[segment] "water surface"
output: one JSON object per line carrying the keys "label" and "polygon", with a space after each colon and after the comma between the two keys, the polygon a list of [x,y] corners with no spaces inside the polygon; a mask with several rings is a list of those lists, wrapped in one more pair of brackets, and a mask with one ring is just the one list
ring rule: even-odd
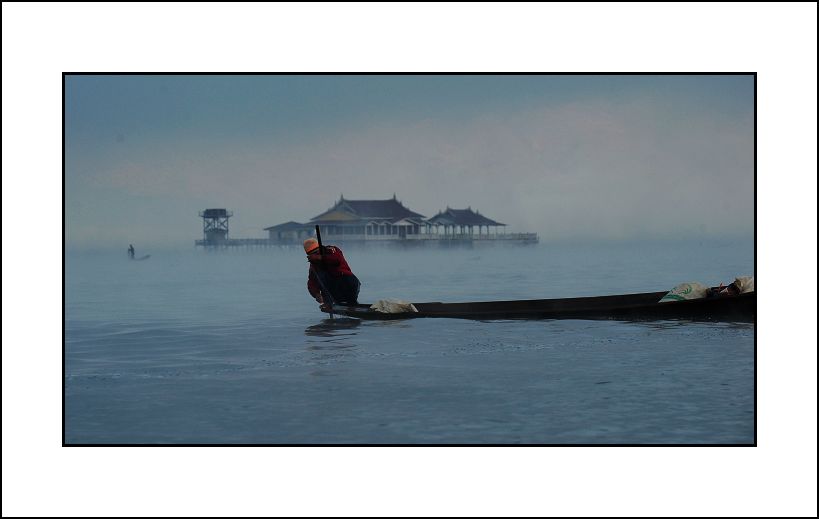
{"label": "water surface", "polygon": [[[129,261],[125,253],[69,253],[66,258],[65,301],[65,443],[210,444],[748,444],[754,441],[754,324],[662,321],[647,323],[570,320],[520,321],[478,321],[447,319],[369,322],[346,318],[327,319],[306,292],[307,265],[300,248],[240,252],[152,251],[149,261]],[[663,290],[685,281],[717,284],[754,271],[752,243],[668,242],[659,243],[538,245],[528,247],[408,250],[344,248],[347,259],[363,283],[360,299],[367,303],[383,298],[444,302],[584,296]]]}

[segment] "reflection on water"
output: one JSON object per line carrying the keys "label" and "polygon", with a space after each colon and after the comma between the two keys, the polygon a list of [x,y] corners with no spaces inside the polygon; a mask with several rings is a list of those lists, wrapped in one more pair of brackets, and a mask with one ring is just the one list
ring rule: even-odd
{"label": "reflection on water", "polygon": [[381,320],[371,321],[367,323],[367,325],[376,329],[378,328],[393,329],[409,328],[410,324],[407,319],[387,319],[385,320]]}
{"label": "reflection on water", "polygon": [[311,376],[323,377],[337,375],[338,371],[334,368],[355,356],[356,343],[350,340],[358,334],[356,330],[361,324],[361,320],[348,318],[340,318],[336,319],[325,319],[321,323],[307,327],[304,333],[309,337],[316,337],[320,339],[309,339],[306,349],[311,352],[311,363],[333,369],[316,369],[310,372]]}
{"label": "reflection on water", "polygon": [[306,336],[321,337],[335,337],[355,335],[357,332],[347,333],[350,330],[354,330],[360,326],[361,322],[359,319],[345,318],[339,318],[337,319],[325,319],[318,324],[307,327],[304,332]]}
{"label": "reflection on water", "polygon": [[656,321],[645,320],[623,321],[620,322],[634,324],[638,326],[660,331],[663,330],[670,330],[684,328],[689,328],[693,326],[702,326],[709,327],[715,330],[723,329],[746,330],[755,330],[755,323],[741,322],[710,321],[704,320],[672,319],[666,320]]}

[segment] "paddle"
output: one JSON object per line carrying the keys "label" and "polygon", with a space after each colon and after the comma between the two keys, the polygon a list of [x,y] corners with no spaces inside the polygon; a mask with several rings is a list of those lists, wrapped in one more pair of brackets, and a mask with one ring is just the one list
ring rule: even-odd
{"label": "paddle", "polygon": [[[324,298],[326,302],[329,306],[329,314],[331,319],[335,318],[334,317],[332,311],[333,304],[333,300],[331,295],[329,291],[324,284],[321,273],[318,270],[314,269],[315,274],[320,286],[323,293]],[[319,225],[315,226],[317,241],[318,241],[322,264],[324,263],[324,251],[321,239]]]}

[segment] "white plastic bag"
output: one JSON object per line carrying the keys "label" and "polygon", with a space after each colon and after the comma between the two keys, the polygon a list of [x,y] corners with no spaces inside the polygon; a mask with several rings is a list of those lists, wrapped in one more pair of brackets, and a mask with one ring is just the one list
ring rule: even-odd
{"label": "white plastic bag", "polygon": [[416,307],[411,303],[404,301],[393,299],[387,299],[383,300],[379,300],[369,308],[375,311],[385,313],[398,313],[417,312]]}
{"label": "white plastic bag", "polygon": [[743,293],[756,291],[755,290],[754,276],[745,276],[743,277],[737,277],[734,283],[739,289],[741,294]]}
{"label": "white plastic bag", "polygon": [[706,297],[708,288],[701,284],[696,282],[680,283],[670,291],[659,301],[660,303],[693,299],[697,299]]}

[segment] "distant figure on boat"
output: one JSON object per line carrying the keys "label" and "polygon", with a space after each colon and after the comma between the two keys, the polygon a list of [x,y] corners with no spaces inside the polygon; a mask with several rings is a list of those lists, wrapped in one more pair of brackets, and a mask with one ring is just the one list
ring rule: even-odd
{"label": "distant figure on boat", "polygon": [[134,245],[130,244],[128,250],[128,255],[130,259],[134,259],[135,255],[135,251],[133,246]]}
{"label": "distant figure on boat", "polygon": [[323,308],[328,308],[330,301],[325,301],[325,291],[328,291],[333,303],[338,303],[346,305],[357,305],[360,288],[360,281],[352,272],[341,250],[335,246],[324,246],[320,248],[318,241],[314,238],[308,238],[304,243],[304,249],[310,264],[307,287],[309,292]]}

